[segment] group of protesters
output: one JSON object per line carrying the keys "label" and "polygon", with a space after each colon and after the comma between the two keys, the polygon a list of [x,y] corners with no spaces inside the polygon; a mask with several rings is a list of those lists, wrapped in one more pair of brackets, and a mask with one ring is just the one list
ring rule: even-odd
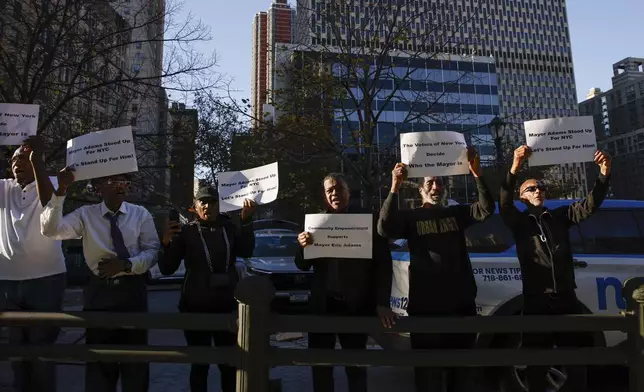
{"label": "group of protesters", "polygon": [[[219,211],[219,197],[216,187],[201,186],[194,196],[195,219],[185,225],[169,219],[160,240],[151,214],[144,208],[125,201],[130,184],[129,174],[92,179],[87,186],[102,198],[101,203],[84,206],[64,215],[63,206],[68,189],[74,180],[74,169],[66,168],[49,178],[42,158],[43,146],[38,137],[30,137],[15,151],[10,161],[13,178],[0,181],[0,310],[61,311],[65,286],[65,263],[60,241],[82,238],[84,258],[92,274],[84,293],[84,311],[147,312],[146,272],[157,263],[163,275],[173,274],[184,260],[186,272],[178,306],[181,312],[235,314],[237,307],[233,292],[239,279],[235,266],[236,257],[252,257],[255,242],[252,221],[257,205],[253,200],[244,200],[240,224]],[[445,180],[440,177],[422,177],[418,187],[423,207],[400,211],[398,193],[407,178],[407,165],[398,162],[392,172],[392,188],[379,214],[373,214],[374,225],[372,259],[304,258],[303,249],[315,242],[314,233],[302,232],[297,236],[301,249],[294,259],[299,269],[314,271],[310,302],[311,312],[321,315],[379,316],[385,329],[393,327],[397,317],[389,307],[393,265],[388,244],[389,240],[407,238],[411,255],[408,310],[409,316],[475,316],[477,288],[467,250],[464,230],[490,217],[496,209],[492,194],[485,182],[477,152],[468,147],[469,169],[477,184],[478,200],[472,204],[445,206]],[[552,210],[544,206],[548,187],[542,182],[531,178],[519,186],[519,198],[528,207],[520,212],[513,200],[518,172],[532,152],[526,145],[515,150],[513,164],[502,182],[499,205],[501,218],[514,234],[523,277],[524,314],[582,314],[582,306],[577,299],[568,228],[592,215],[600,207],[609,185],[611,157],[597,150],[594,159],[601,172],[590,195],[581,201]],[[139,392],[149,390],[149,365],[145,363],[116,363],[88,362],[85,371],[86,391],[115,392],[120,377],[123,391]],[[479,389],[478,375],[471,369],[416,368],[415,377],[416,391],[475,391]],[[14,385],[18,391],[56,391],[55,365],[44,361],[13,361]],[[322,180],[326,213],[372,213],[351,204],[349,182],[340,174],[330,174]],[[411,333],[411,349],[473,348],[476,334],[445,334]],[[90,328],[86,332],[86,344],[147,345],[146,330]],[[586,333],[566,334],[523,334],[523,347],[592,346],[592,336]],[[60,331],[56,327],[10,328],[9,344],[54,344]],[[193,346],[235,346],[236,334],[232,331],[185,331],[186,344]],[[313,366],[313,391],[329,392],[334,390],[333,367]],[[367,392],[367,368],[345,367],[350,392]],[[190,374],[191,392],[206,392],[209,364],[192,364]],[[528,367],[527,380],[529,392],[546,392],[546,367]],[[343,349],[365,349],[368,334],[337,334]],[[235,391],[236,368],[219,364],[222,392]],[[310,333],[308,347],[334,349],[336,334]],[[568,381],[573,391],[586,391],[585,368],[572,368]]]}

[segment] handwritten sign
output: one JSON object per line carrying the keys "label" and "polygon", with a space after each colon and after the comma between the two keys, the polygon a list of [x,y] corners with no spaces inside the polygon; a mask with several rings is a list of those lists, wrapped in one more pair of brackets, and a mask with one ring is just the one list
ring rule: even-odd
{"label": "handwritten sign", "polygon": [[123,127],[93,132],[67,141],[67,166],[75,169],[74,176],[76,180],[81,180],[108,176],[138,171],[137,161],[131,126]]}
{"label": "handwritten sign", "polygon": [[0,103],[0,145],[20,145],[29,136],[36,135],[39,115],[39,105]]}
{"label": "handwritten sign", "polygon": [[417,132],[405,133],[400,135],[401,154],[401,162],[408,165],[408,177],[445,176],[467,174],[469,171],[467,156],[467,145],[464,138],[464,135],[458,132],[444,131],[432,131],[428,132]]}
{"label": "handwritten sign", "polygon": [[592,115],[582,117],[575,117],[548,119],[529,121],[524,123],[527,145],[531,148],[533,153],[529,159],[529,166],[535,166],[592,161],[597,148],[593,119]]}
{"label": "handwritten sign", "polygon": [[279,163],[275,162],[268,165],[236,172],[223,172],[218,174],[218,188],[220,200],[220,211],[224,212],[237,210],[242,208],[245,199],[250,199],[255,201],[259,204],[267,204],[277,199],[279,185],[278,164]]}
{"label": "handwritten sign", "polygon": [[372,259],[373,225],[373,219],[371,214],[306,214],[305,219],[305,230],[313,235],[313,244],[304,248],[304,259],[327,258],[351,258]]}

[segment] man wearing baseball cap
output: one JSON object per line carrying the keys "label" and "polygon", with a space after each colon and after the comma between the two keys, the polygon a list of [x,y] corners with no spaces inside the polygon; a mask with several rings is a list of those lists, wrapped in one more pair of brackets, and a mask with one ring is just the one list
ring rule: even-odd
{"label": "man wearing baseball cap", "polygon": [[[200,187],[195,196],[194,207],[197,217],[193,222],[182,226],[178,222],[168,221],[163,236],[163,252],[158,264],[162,275],[173,275],[184,260],[186,271],[179,306],[180,312],[215,313],[235,313],[237,308],[234,292],[238,278],[235,266],[237,257],[251,257],[254,249],[254,237],[252,217],[257,205],[254,201],[245,199],[241,212],[241,226],[237,226],[228,215],[221,214],[219,208],[219,195],[216,188],[209,186]],[[196,331],[186,330],[184,333],[188,346],[211,346],[213,342],[217,346],[235,346],[237,337],[232,331]],[[190,388],[192,392],[207,392],[209,364],[192,364],[190,375]],[[236,368],[223,364],[219,366],[221,374],[221,391],[226,392],[234,392],[236,387]]]}

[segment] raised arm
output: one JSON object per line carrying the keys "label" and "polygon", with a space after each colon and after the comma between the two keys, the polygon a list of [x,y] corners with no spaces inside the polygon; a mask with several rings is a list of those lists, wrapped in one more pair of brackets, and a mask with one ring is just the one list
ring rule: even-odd
{"label": "raised arm", "polygon": [[234,254],[238,257],[252,257],[253,255],[255,244],[255,238],[253,228],[253,223],[252,216],[256,209],[257,205],[255,201],[247,199],[245,199],[241,214],[241,225],[239,230],[236,230],[235,237],[235,243]]}
{"label": "raised arm", "polygon": [[64,216],[62,213],[65,196],[58,196],[54,194],[51,199],[45,207],[40,217],[41,229],[42,235],[55,240],[62,240],[77,239],[83,237],[84,229],[83,221],[81,216],[82,210],[78,209]]}
{"label": "raised arm", "polygon": [[160,248],[160,243],[158,235],[152,215],[146,210],[145,210],[142,218],[139,239],[140,253],[128,259],[132,264],[131,273],[137,275],[144,274],[157,263],[158,256]]}
{"label": "raised arm", "polygon": [[49,202],[54,192],[54,188],[55,188],[46,172],[45,165],[42,156],[42,142],[39,136],[31,136],[23,142],[23,148],[29,152],[29,158],[32,165],[36,187],[42,207],[46,206]]}
{"label": "raised arm", "polygon": [[514,191],[516,184],[516,174],[518,173],[526,158],[530,156],[531,152],[530,148],[524,145],[517,148],[514,152],[513,164],[510,170],[506,175],[501,184],[499,206],[501,218],[509,228],[513,228],[517,225],[519,213],[519,211],[514,204]]}
{"label": "raised arm", "polygon": [[168,221],[165,226],[164,234],[162,244],[163,247],[159,257],[158,265],[161,273],[166,276],[170,276],[176,272],[185,256],[186,251],[185,230],[178,222]]}
{"label": "raised arm", "polygon": [[594,161],[600,168],[600,173],[590,194],[585,198],[568,206],[566,210],[566,216],[570,224],[577,224],[588,218],[599,209],[605,197],[608,190],[609,184],[611,164],[611,157],[606,153],[597,150],[594,157]]}
{"label": "raised arm", "polygon": [[482,176],[482,170],[480,166],[480,158],[476,150],[470,147],[468,150],[469,169],[475,179],[478,193],[478,200],[470,205],[468,206],[457,206],[463,212],[460,214],[463,227],[466,227],[474,223],[483,221],[493,214],[495,209],[494,201],[493,197]]}
{"label": "raised arm", "polygon": [[399,196],[399,191],[407,175],[406,165],[402,163],[397,163],[392,172],[392,183],[391,190],[381,209],[377,225],[377,231],[382,237],[393,239],[406,238],[406,226],[404,218],[398,208]]}

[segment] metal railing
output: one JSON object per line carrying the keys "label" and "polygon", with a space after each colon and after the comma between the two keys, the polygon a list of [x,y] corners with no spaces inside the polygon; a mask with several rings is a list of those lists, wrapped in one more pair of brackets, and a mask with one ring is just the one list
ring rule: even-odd
{"label": "metal railing", "polygon": [[[238,346],[220,348],[173,346],[55,345],[4,345],[0,352],[0,360],[23,358],[59,361],[150,362],[197,363],[228,364],[237,367],[237,392],[267,392],[269,387],[269,370],[271,366],[331,365],[456,367],[463,366],[495,367],[521,365],[620,365],[629,366],[629,392],[644,392],[644,279],[632,279],[626,282],[624,292],[629,304],[628,310],[620,315],[518,316],[456,317],[427,318],[411,317],[401,318],[392,329],[385,330],[376,317],[340,317],[276,315],[269,311],[275,290],[268,278],[253,276],[240,281],[236,290],[239,308]],[[502,334],[528,332],[568,332],[572,331],[589,332],[620,331],[627,334],[626,344],[615,347],[599,347],[560,349],[507,349],[487,348],[448,350],[340,350],[276,348],[270,346],[270,334],[277,332],[333,332],[373,334],[387,332]],[[236,324],[231,315],[214,314],[81,312],[58,313],[0,312],[0,326],[55,326],[59,327],[218,330],[230,330]]]}

